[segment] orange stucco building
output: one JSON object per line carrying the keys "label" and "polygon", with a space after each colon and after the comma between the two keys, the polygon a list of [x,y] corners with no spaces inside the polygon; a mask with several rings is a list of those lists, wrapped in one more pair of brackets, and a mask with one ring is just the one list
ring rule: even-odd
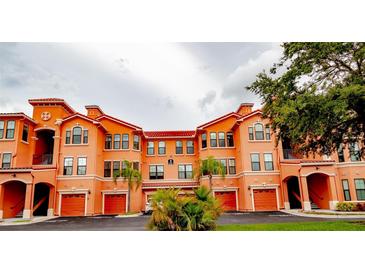
{"label": "orange stucco building", "polygon": [[360,156],[358,143],[348,143],[337,153],[329,157],[316,155],[305,158],[294,154],[289,146],[281,143],[275,147],[275,139],[266,120],[262,118],[260,110],[252,110],[253,104],[241,104],[237,110],[199,126],[195,130],[179,131],[145,131],[140,127],[106,114],[96,105],[86,106],[86,115],[77,112],[61,98],[29,99],[34,114],[30,117],[22,113],[0,113],[0,218],[27,217],[43,215],[73,216],[124,213],[128,207],[127,182],[121,178],[113,179],[114,172],[123,169],[123,160],[133,161],[133,167],[141,171],[143,181],[140,188],[131,192],[130,211],[143,211],[149,195],[162,188],[177,187],[187,194],[200,185],[208,185],[208,177],[196,178],[193,171],[199,166],[199,161],[211,156],[220,161],[226,166],[226,177],[213,176],[213,193],[221,202],[225,210],[240,211],[273,211],[282,209],[299,208],[310,210],[314,208],[333,209],[339,201],[365,201],[365,163]]}

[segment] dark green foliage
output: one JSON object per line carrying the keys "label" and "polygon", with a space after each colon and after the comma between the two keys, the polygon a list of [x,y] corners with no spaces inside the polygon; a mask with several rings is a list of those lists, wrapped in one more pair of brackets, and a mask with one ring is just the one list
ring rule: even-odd
{"label": "dark green foliage", "polygon": [[180,189],[175,189],[159,190],[152,196],[152,206],[153,212],[148,225],[149,230],[169,230],[174,231],[215,230],[216,226],[216,219],[220,216],[221,210],[220,206],[217,200],[212,196],[210,191],[205,187],[200,187],[194,191],[194,196],[183,196],[179,195]]}
{"label": "dark green foliage", "polygon": [[364,138],[365,106],[365,43],[283,43],[283,56],[280,61],[272,67],[269,74],[264,72],[257,75],[257,79],[248,89],[260,95],[264,104],[263,111],[264,117],[269,118],[277,134],[277,141],[288,139],[293,147],[302,153],[317,152],[328,155],[338,149],[341,143],[347,140],[358,141],[364,156]]}

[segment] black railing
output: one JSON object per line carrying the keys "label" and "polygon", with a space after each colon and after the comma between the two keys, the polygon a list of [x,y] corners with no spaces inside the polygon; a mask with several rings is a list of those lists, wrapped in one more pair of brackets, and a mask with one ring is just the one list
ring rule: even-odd
{"label": "black railing", "polygon": [[40,155],[33,155],[33,165],[51,165],[52,163],[53,158],[53,154],[42,154]]}
{"label": "black railing", "polygon": [[293,149],[283,149],[283,155],[284,159],[298,159],[295,155]]}

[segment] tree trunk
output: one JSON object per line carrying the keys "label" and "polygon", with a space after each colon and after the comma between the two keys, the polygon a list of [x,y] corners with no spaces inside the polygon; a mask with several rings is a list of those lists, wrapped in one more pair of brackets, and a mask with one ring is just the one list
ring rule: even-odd
{"label": "tree trunk", "polygon": [[212,176],[210,173],[208,177],[209,177],[209,188],[211,192],[212,190]]}
{"label": "tree trunk", "polygon": [[130,205],[131,199],[130,195],[131,193],[130,189],[130,185],[128,182],[128,202],[127,213],[131,212],[130,211]]}

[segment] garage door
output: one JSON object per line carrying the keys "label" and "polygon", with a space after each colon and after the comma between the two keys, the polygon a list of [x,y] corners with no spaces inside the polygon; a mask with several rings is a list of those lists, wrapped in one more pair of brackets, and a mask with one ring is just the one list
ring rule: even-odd
{"label": "garage door", "polygon": [[64,194],[60,196],[62,196],[61,207],[61,216],[84,216],[85,214],[85,194]]}
{"label": "garage door", "polygon": [[254,197],[254,201],[255,211],[278,211],[277,204],[276,189],[254,189],[253,191]]}
{"label": "garage door", "polygon": [[215,196],[220,202],[224,211],[235,211],[237,210],[236,203],[236,192],[234,191],[229,191],[225,192],[215,192]]}
{"label": "garage door", "polygon": [[105,194],[104,199],[104,214],[121,214],[126,213],[126,194]]}

